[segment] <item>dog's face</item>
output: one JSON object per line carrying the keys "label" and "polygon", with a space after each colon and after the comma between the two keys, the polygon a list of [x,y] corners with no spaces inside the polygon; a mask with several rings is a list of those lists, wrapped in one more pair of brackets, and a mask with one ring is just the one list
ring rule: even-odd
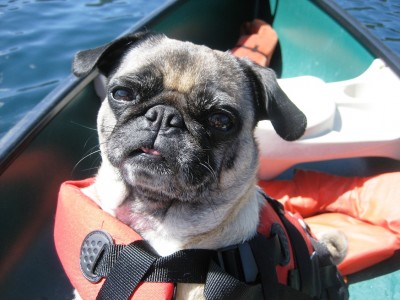
{"label": "dog's face", "polygon": [[252,64],[248,61],[235,58],[231,54],[213,50],[206,47],[169,39],[163,35],[145,34],[135,34],[123,38],[105,46],[77,53],[74,63],[74,73],[79,76],[85,75],[96,67],[107,76],[107,98],[103,103],[97,120],[103,161],[110,162],[114,172],[121,176],[129,194],[149,204],[156,204],[159,209],[164,210],[176,204],[187,204],[192,207],[203,204],[218,206],[222,202],[237,198],[254,183],[258,160],[256,143],[253,134],[254,127],[260,119],[270,119],[279,135],[288,140],[298,139],[303,133],[306,125],[306,118],[290,101],[279,87],[272,71]]}

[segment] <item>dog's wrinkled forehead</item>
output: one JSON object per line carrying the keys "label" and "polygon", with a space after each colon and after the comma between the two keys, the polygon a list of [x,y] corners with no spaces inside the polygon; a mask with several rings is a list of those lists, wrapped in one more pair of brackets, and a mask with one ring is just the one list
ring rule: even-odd
{"label": "dog's wrinkled forehead", "polygon": [[73,68],[73,73],[80,77],[87,75],[96,68],[109,79],[109,88],[127,85],[139,86],[143,91],[152,90],[156,88],[179,93],[192,102],[202,100],[214,102],[218,105],[227,105],[241,111],[241,115],[252,110],[256,117],[254,121],[269,119],[275,130],[283,139],[290,141],[300,138],[306,129],[307,121],[305,116],[290,100],[279,86],[274,73],[271,69],[261,67],[246,59],[238,59],[227,52],[222,52],[188,42],[184,42],[170,39],[163,35],[146,33],[136,33],[127,35],[108,44],[99,47],[78,52],[74,57]]}
{"label": "dog's wrinkled forehead", "polygon": [[234,83],[238,81],[233,79],[232,72],[241,73],[236,62],[228,55],[222,52],[216,51],[204,46],[196,45],[189,42],[184,42],[166,38],[155,41],[149,40],[144,42],[139,45],[128,50],[123,57],[120,65],[112,77],[126,76],[126,74],[138,74],[144,70],[156,70],[163,79],[163,86],[165,89],[172,90],[185,94],[189,93],[198,86],[213,82],[217,82],[226,81],[222,85],[228,90],[236,89]]}

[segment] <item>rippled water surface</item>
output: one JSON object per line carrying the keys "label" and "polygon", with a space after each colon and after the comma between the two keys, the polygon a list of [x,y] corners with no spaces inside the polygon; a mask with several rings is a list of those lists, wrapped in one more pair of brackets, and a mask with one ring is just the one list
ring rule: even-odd
{"label": "rippled water surface", "polygon": [[[93,0],[75,1],[69,0],[0,0],[0,137],[70,73],[71,59],[76,51],[98,45],[111,40],[129,28],[137,21],[168,0]],[[367,1],[353,0],[335,0],[349,12],[355,16],[396,52],[400,55],[400,43],[399,39],[400,23],[400,0],[371,0]]]}
{"label": "rippled water surface", "polygon": [[0,1],[0,137],[28,111],[70,73],[71,59],[76,51],[99,45],[113,39],[129,28],[138,21],[167,0],[134,0],[130,1],[96,0],[75,1],[57,0],[16,0]]}
{"label": "rippled water surface", "polygon": [[365,26],[376,36],[381,40],[394,52],[400,57],[400,0],[366,0],[362,1],[358,0],[335,0],[338,4]]}

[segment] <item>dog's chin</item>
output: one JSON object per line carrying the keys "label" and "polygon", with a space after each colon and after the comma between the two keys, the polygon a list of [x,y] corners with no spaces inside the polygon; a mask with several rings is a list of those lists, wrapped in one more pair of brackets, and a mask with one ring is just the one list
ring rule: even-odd
{"label": "dog's chin", "polygon": [[177,166],[164,157],[160,152],[151,150],[151,153],[147,152],[136,151],[124,160],[121,167],[121,173],[127,186],[135,197],[150,204],[165,205],[169,205],[173,203],[195,202],[203,191],[210,181],[206,174],[202,174],[200,179],[194,174],[189,171],[183,171],[184,168]]}
{"label": "dog's chin", "polygon": [[142,178],[146,180],[155,180],[156,175],[162,176],[167,175],[171,173],[170,168],[167,161],[164,156],[160,155],[162,154],[156,150],[151,150],[156,154],[147,153],[140,150],[134,150],[126,157],[122,161],[120,165],[122,169],[122,173],[127,180],[130,184],[134,184],[138,178]]}

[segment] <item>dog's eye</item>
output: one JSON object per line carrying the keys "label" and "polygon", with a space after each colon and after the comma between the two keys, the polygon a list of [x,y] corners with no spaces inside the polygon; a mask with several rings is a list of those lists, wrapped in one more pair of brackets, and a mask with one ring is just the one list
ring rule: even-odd
{"label": "dog's eye", "polygon": [[231,118],[231,117],[226,114],[222,113],[215,113],[211,115],[210,115],[208,119],[208,125],[214,129],[221,131],[229,131],[233,126],[233,122]]}
{"label": "dog's eye", "polygon": [[118,87],[112,91],[112,98],[118,101],[133,101],[138,100],[139,96],[138,93],[130,89],[121,87]]}

